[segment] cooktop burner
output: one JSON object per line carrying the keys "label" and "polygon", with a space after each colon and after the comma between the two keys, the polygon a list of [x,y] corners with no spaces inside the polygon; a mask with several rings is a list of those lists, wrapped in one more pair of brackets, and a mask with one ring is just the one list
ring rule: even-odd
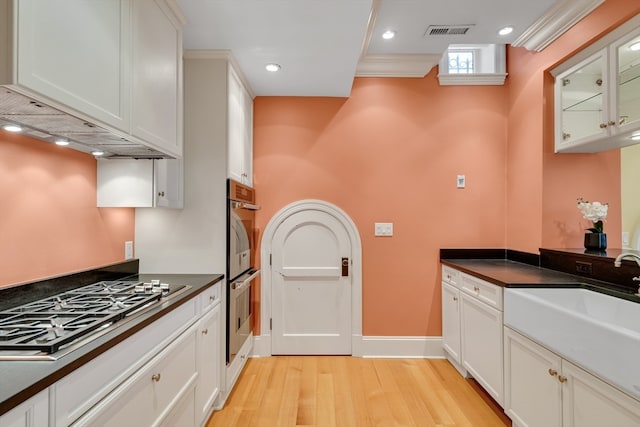
{"label": "cooktop burner", "polygon": [[174,287],[154,281],[153,283],[144,283],[136,281],[103,281],[78,288],[53,296],[8,309],[0,311],[0,350],[10,350],[18,353],[31,350],[46,354],[54,353],[80,338],[110,326],[114,323],[153,304],[169,293],[177,291],[180,287]]}

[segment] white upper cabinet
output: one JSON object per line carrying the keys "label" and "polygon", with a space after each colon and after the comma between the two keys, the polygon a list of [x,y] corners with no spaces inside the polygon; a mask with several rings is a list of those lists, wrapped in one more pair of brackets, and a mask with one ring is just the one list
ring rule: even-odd
{"label": "white upper cabinet", "polygon": [[130,37],[129,1],[80,1],[46,2],[34,0],[21,0],[14,3],[15,15],[17,21],[15,43],[17,63],[14,71],[18,88],[28,89],[51,100],[119,129],[128,129],[130,116],[128,99],[130,87],[129,66],[130,47],[127,41]]}
{"label": "white upper cabinet", "polygon": [[578,153],[598,152],[634,144],[640,140],[640,66],[640,28],[628,29],[640,23],[636,17],[597,45],[598,51],[591,47],[551,72],[556,75],[555,86],[555,152]]}
{"label": "white upper cabinet", "polygon": [[134,0],[133,4],[132,49],[132,134],[142,140],[150,142],[167,152],[178,156],[182,155],[182,37],[181,24],[164,3],[156,0]]}
{"label": "white upper cabinet", "polygon": [[252,147],[253,136],[252,132],[253,126],[253,101],[234,69],[230,65],[228,79],[228,176],[235,180],[248,185],[252,185],[253,178],[252,163],[253,152]]}
{"label": "white upper cabinet", "polygon": [[183,159],[98,159],[97,176],[97,207],[159,207],[179,209],[183,208],[184,180]]}
{"label": "white upper cabinet", "polygon": [[183,16],[171,0],[69,0],[62,2],[54,2],[31,0],[0,0],[0,32],[7,31],[0,35],[0,62],[9,61],[0,65],[0,83],[17,92],[109,131],[133,144],[139,143],[172,157],[182,157],[182,34]]}

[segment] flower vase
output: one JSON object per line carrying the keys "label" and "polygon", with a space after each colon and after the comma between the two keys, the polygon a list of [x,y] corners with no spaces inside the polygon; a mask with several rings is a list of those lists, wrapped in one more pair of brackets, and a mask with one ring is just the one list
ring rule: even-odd
{"label": "flower vase", "polygon": [[593,232],[589,233],[585,233],[584,242],[584,247],[589,250],[602,250],[606,249],[607,245],[607,238],[606,233]]}

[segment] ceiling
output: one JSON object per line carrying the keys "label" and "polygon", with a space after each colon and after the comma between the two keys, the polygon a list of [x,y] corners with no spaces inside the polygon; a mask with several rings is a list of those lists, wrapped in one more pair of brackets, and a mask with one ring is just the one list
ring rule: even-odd
{"label": "ceiling", "polygon": [[[254,96],[322,96],[349,97],[354,76],[389,76],[422,77],[437,63],[449,44],[512,44],[538,51],[605,0],[267,0],[176,0],[187,20],[184,30],[184,49],[230,50]],[[469,27],[464,35],[425,35],[432,24],[450,28]],[[514,31],[507,36],[498,36],[497,31],[504,26],[514,26]],[[282,68],[275,73],[264,70],[267,63],[278,63]],[[385,30],[395,30],[396,36],[389,41],[380,37]]]}

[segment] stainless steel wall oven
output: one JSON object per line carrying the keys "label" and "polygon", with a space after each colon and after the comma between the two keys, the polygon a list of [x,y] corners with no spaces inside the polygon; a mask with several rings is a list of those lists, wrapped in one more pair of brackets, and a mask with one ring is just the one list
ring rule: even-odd
{"label": "stainless steel wall oven", "polygon": [[251,333],[252,321],[252,307],[251,290],[253,281],[260,274],[260,270],[255,268],[256,233],[255,226],[255,212],[260,208],[255,203],[255,190],[250,187],[229,178],[227,188],[227,315],[226,352],[227,363],[231,363]]}

